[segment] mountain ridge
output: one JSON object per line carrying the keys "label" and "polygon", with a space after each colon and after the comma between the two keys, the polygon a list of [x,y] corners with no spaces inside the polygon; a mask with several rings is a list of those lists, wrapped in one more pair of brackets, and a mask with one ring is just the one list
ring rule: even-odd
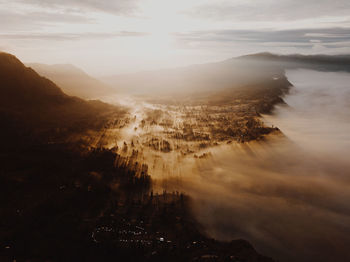
{"label": "mountain ridge", "polygon": [[305,55],[301,54],[297,54],[283,55],[266,52],[252,54],[241,56],[227,60],[227,61],[238,60],[242,61],[251,60],[267,62],[272,63],[280,63],[280,67],[281,66],[286,69],[291,68],[305,68],[323,71],[345,71],[350,72],[350,54],[329,55],[325,54]]}
{"label": "mountain ridge", "polygon": [[67,94],[80,97],[87,99],[94,99],[100,96],[113,92],[113,89],[95,78],[86,73],[85,71],[74,65],[70,64],[54,64],[50,65],[39,63],[27,63],[26,65],[32,68],[40,74],[48,78],[59,85]]}
{"label": "mountain ridge", "polygon": [[54,137],[64,137],[63,130],[65,130],[65,135],[84,129],[98,127],[104,120],[104,116],[117,109],[115,107],[99,101],[87,101],[80,98],[67,95],[54,83],[50,80],[41,76],[31,68],[27,67],[18,59],[13,55],[2,52],[0,54],[0,117],[4,127],[2,130],[8,136],[13,138],[7,142],[19,141],[18,137],[23,141],[29,142],[32,140],[48,141]]}

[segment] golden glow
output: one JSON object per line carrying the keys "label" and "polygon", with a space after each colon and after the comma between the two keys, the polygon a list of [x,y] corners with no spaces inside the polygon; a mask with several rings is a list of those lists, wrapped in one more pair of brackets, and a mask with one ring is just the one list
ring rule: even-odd
{"label": "golden glow", "polygon": [[[259,36],[266,30],[280,30],[342,27],[346,29],[349,25],[349,14],[341,4],[320,4],[318,12],[309,2],[299,6],[290,1],[222,0],[132,0],[130,9],[119,12],[117,8],[109,10],[109,7],[118,6],[120,2],[101,0],[100,8],[96,8],[95,1],[72,1],[72,5],[57,1],[4,1],[0,1],[1,16],[5,22],[0,25],[2,35],[0,49],[15,54],[26,62],[57,63],[72,63],[96,76],[180,66],[217,61],[244,54],[267,51],[286,53],[336,52],[344,53],[348,52],[348,43],[344,42],[340,43],[336,42],[332,48],[328,48],[315,37],[314,42],[296,41],[291,44],[288,39],[282,43],[269,38],[255,39],[255,35],[241,39],[230,33],[222,36],[214,33],[224,30],[245,30],[255,32]],[[199,32],[205,35],[204,39],[195,34]]]}

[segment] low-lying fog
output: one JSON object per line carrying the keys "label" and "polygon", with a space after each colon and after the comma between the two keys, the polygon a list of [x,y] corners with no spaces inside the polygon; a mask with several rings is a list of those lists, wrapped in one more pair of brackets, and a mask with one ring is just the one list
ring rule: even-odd
{"label": "low-lying fog", "polygon": [[194,213],[209,235],[219,239],[228,240],[239,238],[247,239],[261,252],[282,261],[350,261],[350,160],[350,74],[340,73],[319,72],[307,70],[292,70],[287,72],[288,79],[295,86],[284,99],[289,106],[278,106],[272,116],[265,116],[265,122],[279,127],[287,138],[275,137],[263,142],[238,145],[228,145],[212,149],[212,158],[195,160],[195,168],[191,169],[192,174],[183,179],[182,188],[194,198]]}
{"label": "low-lying fog", "polygon": [[350,243],[350,165],[349,157],[350,151],[350,74],[342,73],[329,73],[304,70],[292,70],[287,72],[288,79],[295,86],[285,100],[289,106],[278,106],[272,116],[265,116],[265,121],[279,127],[287,138],[274,138],[262,143],[252,143],[248,145],[228,146],[214,150],[212,160],[197,162],[200,177],[193,180],[188,190],[195,199],[195,213],[209,235],[226,240],[241,238],[249,240],[260,251],[282,261],[350,261],[350,251],[348,247]]}
{"label": "low-lying fog", "polygon": [[[242,238],[247,240],[262,253],[282,261],[350,261],[350,164],[350,73],[341,73],[319,72],[307,70],[289,70],[286,75],[294,86],[284,99],[289,106],[277,106],[273,115],[264,116],[264,123],[279,127],[285,136],[279,135],[271,135],[263,142],[254,142],[241,144],[233,143],[203,149],[203,152],[196,152],[197,156],[210,152],[209,157],[195,158],[193,154],[183,155],[177,150],[165,153],[153,151],[144,147],[141,161],[149,165],[149,171],[155,181],[154,190],[176,190],[183,191],[192,196],[194,213],[208,235],[223,240]],[[143,137],[162,134],[156,131],[159,125],[136,130],[148,109],[163,109],[158,106],[131,99],[127,100],[123,98],[124,102],[133,109],[131,115],[135,115],[136,120],[119,134],[120,148],[124,140],[129,144]],[[167,111],[168,117],[172,117],[175,122],[182,120],[177,111]]]}

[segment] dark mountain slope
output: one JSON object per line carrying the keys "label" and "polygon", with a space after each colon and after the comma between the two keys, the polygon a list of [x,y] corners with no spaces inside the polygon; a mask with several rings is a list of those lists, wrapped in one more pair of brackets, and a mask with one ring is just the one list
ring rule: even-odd
{"label": "dark mountain slope", "polygon": [[5,53],[0,53],[0,118],[3,127],[1,131],[2,135],[7,137],[1,142],[12,143],[18,142],[17,138],[21,138],[22,142],[39,138],[43,142],[58,136],[65,136],[69,133],[76,132],[89,128],[94,128],[101,125],[107,115],[116,109],[116,108],[98,101],[86,101],[79,98],[66,95],[62,90],[49,80],[37,74],[33,69],[25,67],[15,56]]}

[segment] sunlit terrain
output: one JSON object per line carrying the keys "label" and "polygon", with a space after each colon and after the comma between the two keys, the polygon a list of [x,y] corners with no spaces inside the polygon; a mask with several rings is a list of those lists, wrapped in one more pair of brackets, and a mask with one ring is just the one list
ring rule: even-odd
{"label": "sunlit terrain", "polygon": [[0,0],[0,262],[81,262],[112,261],[135,262],[350,262],[350,0],[265,0],[116,0]]}
{"label": "sunlit terrain", "polygon": [[346,110],[350,105],[348,83],[350,78],[348,73],[326,73],[300,69],[287,71],[287,77],[294,86],[284,98],[286,105],[277,106],[272,115],[265,115],[262,119],[261,125],[278,126],[282,132],[276,130],[263,140],[244,143],[220,134],[216,138],[212,137],[212,125],[227,129],[227,124],[240,119],[232,106],[218,105],[212,107],[205,105],[168,105],[146,102],[140,98],[128,101],[132,108],[130,122],[115,133],[111,129],[103,135],[110,147],[118,147],[125,156],[137,153],[137,160],[147,164],[154,180],[154,190],[184,191],[194,198],[194,213],[209,235],[219,239],[228,240],[235,238],[244,238],[253,242],[260,250],[286,261],[308,261],[305,257],[314,257],[321,261],[329,261],[333,256],[347,257],[346,245],[349,241],[350,220],[348,215],[349,187],[349,179],[346,175],[350,167],[348,160],[350,135],[349,116]]}

